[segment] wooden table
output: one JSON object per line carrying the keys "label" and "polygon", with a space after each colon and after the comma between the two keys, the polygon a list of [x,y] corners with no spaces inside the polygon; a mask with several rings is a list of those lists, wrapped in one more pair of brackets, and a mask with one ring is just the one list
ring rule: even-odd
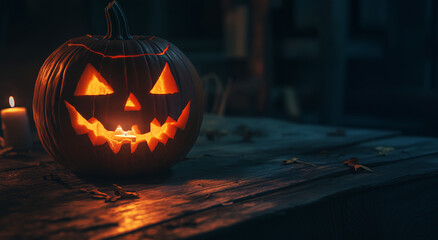
{"label": "wooden table", "polygon": [[[270,119],[228,118],[206,116],[202,133],[196,145],[186,159],[161,176],[153,179],[114,181],[81,178],[67,171],[46,155],[39,153],[0,157],[0,239],[175,239],[179,238],[244,239],[313,239],[432,239],[438,235],[438,139],[432,138],[401,136],[398,132],[355,129],[338,129],[329,127],[294,124]],[[79,189],[97,189],[113,195],[112,183],[140,193],[140,198],[106,202],[102,199],[95,199]],[[357,172],[342,162],[354,158],[374,172],[361,169]],[[282,161],[296,157],[305,163],[293,163],[285,165]]]}

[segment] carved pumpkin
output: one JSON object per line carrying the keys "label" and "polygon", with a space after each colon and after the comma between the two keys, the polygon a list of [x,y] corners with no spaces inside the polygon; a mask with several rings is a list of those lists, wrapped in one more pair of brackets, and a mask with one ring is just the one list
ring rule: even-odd
{"label": "carved pumpkin", "polygon": [[105,10],[108,26],[107,36],[84,36],[69,40],[52,53],[41,68],[35,87],[33,107],[34,117],[39,136],[45,148],[57,161],[76,172],[91,174],[103,174],[113,176],[129,176],[153,173],[168,168],[184,157],[192,147],[198,135],[202,119],[203,100],[199,77],[193,65],[179,49],[165,40],[155,37],[131,36],[128,32],[125,17],[117,2],[113,1]]}

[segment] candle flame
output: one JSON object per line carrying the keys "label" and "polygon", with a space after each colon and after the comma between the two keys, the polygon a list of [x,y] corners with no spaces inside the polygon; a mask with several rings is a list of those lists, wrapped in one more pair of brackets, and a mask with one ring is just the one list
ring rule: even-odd
{"label": "candle flame", "polygon": [[11,97],[10,95],[9,99],[9,103],[12,109],[13,108],[15,107],[15,101],[12,95]]}

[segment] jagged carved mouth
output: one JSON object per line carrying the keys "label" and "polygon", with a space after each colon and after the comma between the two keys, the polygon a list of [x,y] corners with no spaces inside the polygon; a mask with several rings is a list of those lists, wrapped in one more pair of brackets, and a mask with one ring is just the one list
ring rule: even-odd
{"label": "jagged carved mouth", "polygon": [[100,121],[93,117],[87,120],[76,110],[76,108],[66,101],[64,101],[70,116],[72,126],[78,135],[82,135],[87,134],[91,142],[95,146],[107,143],[111,150],[116,154],[120,151],[122,145],[126,144],[130,144],[131,148],[131,153],[135,153],[139,143],[146,142],[151,152],[153,152],[160,141],[165,146],[169,138],[174,139],[177,129],[184,130],[187,123],[190,111],[190,100],[176,121],[169,116],[165,123],[161,124],[156,118],[150,123],[150,131],[146,133],[141,134],[137,125],[133,125],[130,130],[124,131],[120,126],[114,131],[107,130]]}

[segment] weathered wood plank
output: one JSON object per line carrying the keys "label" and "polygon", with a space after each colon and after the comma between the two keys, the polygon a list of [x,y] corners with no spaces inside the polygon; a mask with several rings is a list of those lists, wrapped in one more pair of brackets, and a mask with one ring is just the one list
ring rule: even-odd
{"label": "weathered wood plank", "polygon": [[350,174],[311,181],[262,196],[238,201],[231,205],[218,205],[205,211],[198,212],[160,224],[144,228],[139,231],[120,235],[116,239],[135,239],[146,237],[153,239],[175,239],[192,237],[206,239],[264,239],[268,238],[285,239],[427,239],[438,234],[438,205],[436,201],[438,197],[438,154],[412,160],[408,160],[375,167],[374,174]]}
{"label": "weathered wood plank", "polygon": [[[205,136],[201,136],[191,153],[192,155],[212,152],[217,151],[234,154],[251,153],[255,151],[265,151],[269,150],[273,151],[286,148],[297,153],[303,153],[346,146],[376,139],[399,135],[399,132],[389,131],[345,128],[341,132],[340,136],[336,136],[337,132],[337,128],[323,126],[294,124],[292,123],[278,120],[268,119],[240,118],[224,118],[207,115],[204,120],[202,130],[215,130],[215,132],[224,132],[227,134],[216,141],[210,141],[206,140]],[[251,142],[242,142],[242,138],[239,129],[247,129],[251,132],[255,132]]]}
{"label": "weathered wood plank", "polygon": [[[342,165],[342,161],[350,156],[360,157],[364,164],[371,166],[378,166],[383,164],[437,152],[437,140],[424,138],[401,138],[379,140],[333,151],[329,157],[324,154],[310,154],[301,156],[318,164],[319,168],[311,168],[298,165],[282,166],[281,161],[283,157],[266,158],[257,154],[242,156],[236,158],[220,156],[216,157],[191,159],[178,165],[171,176],[159,183],[147,182],[143,184],[124,184],[128,189],[139,190],[142,196],[140,200],[108,204],[101,201],[90,201],[87,196],[63,187],[56,183],[46,183],[34,176],[35,183],[34,191],[18,192],[18,199],[23,198],[23,202],[17,203],[15,210],[19,210],[3,216],[0,226],[6,226],[15,234],[30,234],[34,236],[54,236],[80,232],[87,237],[106,237],[119,234],[186,215],[190,212],[198,212],[211,208],[261,196],[286,188],[304,183],[335,176],[350,175],[351,171]],[[397,149],[386,157],[377,156],[372,147],[389,144]],[[71,187],[76,189],[88,184],[79,180],[69,181],[69,174],[65,173],[64,177]],[[39,210],[35,211],[33,206],[23,210],[22,206],[32,204],[28,199],[33,199],[37,204],[41,201]],[[32,169],[18,171],[25,176],[36,174]],[[24,221],[29,223],[25,224],[26,232],[20,232]],[[50,200],[57,204],[47,209]],[[108,190],[104,183],[101,189]],[[61,188],[62,191],[54,191],[54,188]],[[414,152],[417,147],[422,152]],[[47,174],[50,170],[39,175]]]}
{"label": "weathered wood plank", "polygon": [[0,172],[6,171],[17,170],[26,168],[35,167],[39,166],[41,163],[52,162],[53,162],[53,159],[48,156],[47,154],[39,152],[35,152],[37,153],[24,153],[16,154],[12,156],[7,156],[0,158]]}
{"label": "weathered wood plank", "polygon": [[[54,163],[45,163],[37,167],[18,170],[0,172],[0,207],[0,228],[9,230],[0,233],[0,238],[64,238],[73,237],[97,239],[121,235],[145,229],[223,206],[258,198],[301,185],[330,178],[352,175],[350,169],[341,163],[351,157],[358,157],[362,163],[374,168],[405,161],[438,152],[438,140],[429,138],[390,137],[396,134],[393,132],[347,129],[344,136],[330,136],[336,129],[325,127],[297,125],[279,121],[271,121],[248,119],[215,119],[207,116],[204,128],[228,131],[227,135],[215,141],[209,141],[202,135],[187,160],[176,165],[171,172],[158,179],[141,179],[126,181],[114,181],[79,178]],[[93,200],[86,194],[80,193],[79,188],[98,188],[110,194],[110,183],[116,183],[130,190],[138,190],[142,198],[135,200],[125,200],[114,203],[106,203],[102,200]],[[266,128],[267,121],[270,129],[268,134],[253,137],[251,142],[242,142],[242,136],[232,133],[238,126],[244,124],[250,129],[260,131]],[[298,156],[301,160],[318,164],[316,168],[299,165],[281,166],[281,160]],[[373,148],[377,146],[388,146],[396,149],[385,157],[379,156]],[[62,182],[43,180],[51,172],[61,178]],[[372,178],[373,174],[364,173],[363,175]]]}

